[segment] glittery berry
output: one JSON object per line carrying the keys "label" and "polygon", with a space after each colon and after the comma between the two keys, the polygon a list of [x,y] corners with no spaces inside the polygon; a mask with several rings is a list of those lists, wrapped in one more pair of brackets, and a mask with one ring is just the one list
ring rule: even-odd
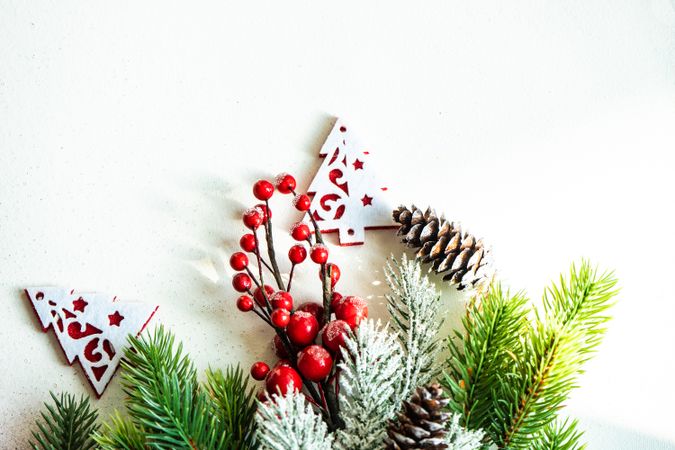
{"label": "glittery berry", "polygon": [[307,256],[307,252],[304,246],[299,244],[296,244],[289,249],[288,256],[292,264],[300,264],[305,260]]}
{"label": "glittery berry", "polygon": [[285,309],[280,308],[272,311],[270,318],[271,321],[274,326],[279,328],[283,328],[287,326],[290,320],[290,312]]}
{"label": "glittery berry", "polygon": [[270,370],[269,365],[262,361],[258,361],[251,366],[250,373],[253,378],[258,381],[264,380]]}
{"label": "glittery berry", "polygon": [[327,261],[328,257],[328,248],[322,244],[318,243],[313,245],[310,251],[310,257],[312,261],[318,264],[323,264]]}
{"label": "glittery berry", "polygon": [[253,193],[256,198],[263,201],[269,200],[272,196],[274,192],[274,185],[266,180],[259,180],[254,184],[253,189]]}
{"label": "glittery berry", "polygon": [[264,285],[264,290],[266,295],[263,295],[263,291],[257,287],[254,291],[253,296],[256,301],[260,306],[265,307],[266,305],[266,301],[265,296],[269,301],[269,299],[275,291],[273,287],[269,285]]}
{"label": "glittery berry", "polygon": [[353,329],[355,329],[363,319],[367,318],[368,314],[368,308],[366,302],[362,298],[355,296],[348,296],[343,299],[335,311],[336,318],[344,321]]}
{"label": "glittery berry", "polygon": [[295,195],[293,202],[294,207],[298,210],[303,212],[309,210],[311,204],[311,200],[306,194]]}
{"label": "glittery berry", "polygon": [[323,319],[324,309],[322,305],[318,303],[314,302],[305,302],[298,307],[296,311],[301,311],[306,312],[312,314],[318,322],[320,326],[323,325]]}
{"label": "glittery berry", "polygon": [[246,254],[242,252],[237,252],[232,254],[230,258],[230,266],[235,270],[239,271],[243,270],[247,267],[249,262],[248,258]]}
{"label": "glittery berry", "polygon": [[263,217],[264,219],[263,212],[258,208],[253,207],[249,209],[244,212],[243,217],[243,221],[246,227],[253,230],[257,229],[263,222]]}
{"label": "glittery berry", "polygon": [[332,312],[334,312],[342,301],[343,297],[342,295],[336,292],[333,292],[332,294],[330,306]]}
{"label": "glittery berry", "polygon": [[[339,280],[341,275],[341,271],[337,265],[332,263],[329,263],[325,265],[326,270],[330,270],[331,278],[331,287],[335,286]],[[323,274],[321,268],[319,271],[319,276],[322,281],[323,279]]]}
{"label": "glittery berry", "polygon": [[311,232],[309,227],[306,223],[298,222],[293,227],[291,230],[291,235],[295,240],[300,241],[304,241],[310,236]]}
{"label": "glittery berry", "polygon": [[266,223],[268,220],[272,218],[272,213],[271,209],[266,206],[268,205],[262,204],[258,204],[253,207],[260,211],[262,215],[262,223]]}
{"label": "glittery berry", "polygon": [[271,370],[267,376],[265,385],[267,391],[270,395],[275,394],[284,396],[290,392],[302,390],[302,380],[299,374],[292,367],[284,366],[277,366]]}
{"label": "glittery berry", "polygon": [[312,345],[299,352],[297,362],[298,369],[303,376],[308,380],[317,382],[321,381],[327,377],[332,369],[333,361],[331,356],[326,349],[318,345]]}
{"label": "glittery berry", "polygon": [[306,346],[312,343],[318,334],[319,328],[318,320],[310,313],[302,311],[296,311],[291,317],[286,329],[288,337],[293,344],[302,347]]}
{"label": "glittery berry", "polygon": [[275,335],[272,342],[273,346],[273,349],[276,355],[280,358],[286,358],[290,357],[286,349],[279,336],[275,334]]}
{"label": "glittery berry", "polygon": [[243,295],[238,298],[236,303],[237,307],[240,311],[245,312],[251,311],[254,307],[253,299],[249,296],[245,295]]}
{"label": "glittery berry", "polygon": [[278,191],[283,194],[288,194],[292,192],[296,187],[296,182],[295,178],[291,175],[287,173],[282,173],[277,176],[275,180],[275,184]]}
{"label": "glittery berry", "polygon": [[249,252],[254,252],[256,249],[256,242],[255,237],[254,235],[249,233],[242,236],[240,240],[240,246],[244,251]]}
{"label": "glittery berry", "polygon": [[278,291],[270,296],[270,301],[272,308],[276,309],[281,308],[291,311],[293,308],[293,298],[288,292],[284,291]]}
{"label": "glittery berry", "polygon": [[247,274],[243,273],[238,273],[233,277],[232,284],[235,290],[239,292],[247,292],[251,288],[252,282],[251,278]]}
{"label": "glittery berry", "polygon": [[345,341],[350,331],[350,327],[348,323],[342,320],[335,320],[330,322],[322,329],[321,334],[322,343],[326,348],[335,353],[339,352],[339,349],[345,345]]}

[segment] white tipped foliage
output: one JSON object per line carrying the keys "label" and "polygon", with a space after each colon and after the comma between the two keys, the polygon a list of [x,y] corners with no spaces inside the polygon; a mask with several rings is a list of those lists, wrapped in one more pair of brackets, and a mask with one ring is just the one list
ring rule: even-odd
{"label": "white tipped foliage", "polygon": [[307,402],[303,394],[290,392],[285,396],[274,395],[270,401],[260,404],[256,415],[257,429],[257,438],[261,449],[268,450],[331,450],[334,437],[328,433],[326,424]]}
{"label": "white tipped foliage", "polygon": [[438,370],[439,343],[437,337],[441,324],[439,319],[440,295],[426,276],[422,275],[419,261],[410,261],[404,254],[400,262],[392,257],[385,268],[385,272],[391,293],[387,295],[388,309],[392,319],[392,327],[398,334],[400,343],[405,351],[402,369],[404,378],[397,392],[401,401],[409,398],[417,387],[427,384]]}
{"label": "white tipped foliage", "polygon": [[477,450],[483,448],[483,440],[485,433],[481,430],[469,430],[460,425],[461,415],[459,414],[453,414],[448,422],[449,424],[446,437],[446,443],[449,445],[448,450]]}
{"label": "white tipped foliage", "polygon": [[366,320],[361,323],[355,334],[346,340],[346,348],[342,349],[343,361],[340,365],[342,372],[340,376],[340,393],[339,398],[342,416],[346,428],[337,432],[337,448],[345,450],[372,450],[381,448],[386,431],[386,424],[393,417],[401,405],[396,395],[398,387],[402,381],[402,349],[397,340],[397,335],[388,331],[388,325],[382,326],[380,321]]}

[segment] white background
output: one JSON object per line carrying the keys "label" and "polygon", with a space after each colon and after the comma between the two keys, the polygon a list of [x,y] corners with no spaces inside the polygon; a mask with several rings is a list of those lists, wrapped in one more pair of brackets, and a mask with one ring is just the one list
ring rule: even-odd
{"label": "white background", "polygon": [[[78,366],[67,367],[52,335],[41,332],[20,288],[48,284],[102,291],[161,305],[157,319],[175,331],[200,368],[271,358],[268,346],[270,332],[253,319],[235,312],[226,261],[243,229],[237,217],[252,200],[249,187],[257,178],[291,170],[306,187],[320,164],[316,154],[335,114],[346,118],[381,159],[381,174],[398,193],[396,201],[436,206],[492,243],[502,280],[538,299],[547,281],[583,256],[606,268],[615,269],[623,289],[606,339],[566,410],[581,420],[590,449],[675,449],[673,287],[675,238],[672,201],[675,139],[675,9],[669,0],[490,1],[370,2],[172,2],[0,1],[0,296],[2,303],[0,386],[0,448],[24,448],[31,424],[50,390],[92,394]],[[369,297],[374,315],[382,315],[382,265],[387,255],[402,251],[390,232],[370,232],[365,247],[330,250],[343,269],[341,290]],[[295,287],[309,299],[319,294],[313,266],[303,268]],[[97,405],[106,416],[122,399],[117,378]],[[297,218],[276,198],[278,235]],[[450,322],[455,324],[462,308],[460,296],[447,295]]]}

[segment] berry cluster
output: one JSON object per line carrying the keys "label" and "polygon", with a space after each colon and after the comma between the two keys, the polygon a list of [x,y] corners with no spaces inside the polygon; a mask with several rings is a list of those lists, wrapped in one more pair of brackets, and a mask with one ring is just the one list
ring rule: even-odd
{"label": "berry cluster", "polygon": [[[322,413],[329,427],[336,428],[342,425],[338,414],[337,395],[339,371],[336,362],[339,358],[347,336],[369,314],[365,300],[355,296],[343,296],[333,290],[340,279],[340,268],[329,261],[329,252],[310,209],[311,201],[307,194],[296,194],[296,179],[288,174],[280,174],[274,184],[266,180],[258,180],[253,187],[253,195],[262,202],[243,212],[243,223],[251,231],[240,238],[240,245],[243,251],[234,253],[230,259],[231,268],[239,272],[231,279],[234,289],[243,294],[236,300],[237,308],[243,312],[253,312],[274,329],[273,347],[280,360],[272,367],[261,361],[254,363],[249,373],[256,380],[265,381],[265,390],[260,394],[262,401],[272,394],[304,390],[308,398]],[[289,248],[288,255],[291,267],[288,283],[284,284],[278,264],[274,246],[269,201],[275,190],[282,194],[293,194],[293,207],[302,212],[306,212],[314,229],[313,234],[308,224],[300,222],[291,227],[291,235],[298,243]],[[323,303],[307,302],[295,307],[293,298],[290,292],[295,266],[304,262],[309,254],[311,260],[319,266],[319,277],[322,283]],[[258,231],[262,227],[264,231],[268,260],[263,256]],[[269,272],[277,287],[264,283],[264,272]],[[248,254],[252,254],[255,261],[253,269]]]}

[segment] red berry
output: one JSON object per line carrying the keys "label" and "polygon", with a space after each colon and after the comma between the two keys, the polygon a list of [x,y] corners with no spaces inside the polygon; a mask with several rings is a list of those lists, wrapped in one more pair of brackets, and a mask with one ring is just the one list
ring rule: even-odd
{"label": "red berry", "polygon": [[332,312],[336,311],[336,310],[338,306],[341,302],[343,298],[343,296],[337,292],[333,292],[332,294],[330,306]]}
{"label": "red berry", "polygon": [[322,264],[326,262],[328,258],[328,250],[326,246],[322,244],[318,243],[318,244],[313,245],[310,251],[310,257],[312,261],[318,264]]}
{"label": "red berry", "polygon": [[342,320],[335,320],[330,322],[322,329],[321,334],[322,342],[325,347],[334,352],[339,352],[339,349],[345,345],[345,340],[349,333],[350,327],[348,323]]}
{"label": "red berry", "polygon": [[293,298],[288,292],[284,291],[278,291],[270,297],[270,301],[272,308],[276,309],[281,308],[291,311],[293,308]]}
{"label": "red berry", "polygon": [[266,301],[265,296],[269,300],[273,293],[275,292],[273,287],[268,285],[264,285],[265,295],[263,295],[263,291],[257,287],[254,291],[253,296],[257,303],[262,307],[266,307]]}
{"label": "red berry", "polygon": [[264,380],[271,368],[264,362],[258,361],[251,366],[250,373],[253,378],[258,381]]}
{"label": "red berry", "polygon": [[237,252],[232,254],[230,258],[230,264],[233,269],[239,271],[243,270],[247,267],[249,262],[248,258],[246,254],[242,252]]}
{"label": "red berry", "polygon": [[242,236],[240,240],[240,245],[243,250],[247,252],[254,252],[256,249],[256,242],[255,237],[254,235],[249,233]]}
{"label": "red berry", "polygon": [[295,240],[299,241],[303,241],[307,239],[311,234],[309,226],[306,224],[301,222],[297,222],[291,230],[291,235]]}
{"label": "red berry", "polygon": [[257,399],[261,402],[266,403],[269,399],[267,392],[263,389],[262,389],[258,392],[257,397]]}
{"label": "red berry", "polygon": [[292,192],[296,187],[296,182],[295,178],[291,175],[287,173],[282,173],[277,176],[275,180],[275,184],[277,189],[280,193],[284,194],[288,194]]}
{"label": "red berry", "polygon": [[271,198],[274,192],[274,185],[268,181],[264,180],[259,180],[254,184],[253,189],[253,193],[256,198],[263,201],[268,200]]}
{"label": "red berry", "polygon": [[284,366],[277,366],[270,371],[266,379],[266,387],[267,391],[270,395],[275,394],[284,396],[289,392],[302,390],[302,380],[300,376],[292,367]]}
{"label": "red berry", "polygon": [[271,209],[266,206],[268,205],[262,204],[258,204],[253,207],[261,211],[263,218],[262,222],[264,223],[268,221],[268,219],[272,219],[272,213]]}
{"label": "red berry", "polygon": [[314,302],[306,302],[298,306],[297,311],[309,312],[308,313],[312,314],[320,325],[320,327],[323,323],[323,319],[324,309],[322,305],[318,303]]}
{"label": "red berry", "polygon": [[302,311],[294,313],[291,317],[286,329],[288,337],[292,343],[301,347],[307,346],[313,342],[317,335],[319,330],[319,325],[317,320],[312,314]]}
{"label": "red berry", "polygon": [[254,207],[249,209],[244,212],[243,217],[243,221],[245,226],[253,230],[257,229],[263,222],[263,212],[259,209]]}
{"label": "red berry", "polygon": [[285,309],[276,309],[272,311],[272,312],[270,317],[271,321],[274,326],[279,328],[283,328],[287,326],[290,320],[290,312]]}
{"label": "red berry", "polygon": [[243,295],[238,298],[236,303],[237,307],[240,311],[245,312],[251,311],[254,307],[254,305],[253,301],[250,296],[244,295]]}
{"label": "red berry", "polygon": [[293,204],[297,210],[302,211],[306,211],[310,209],[311,201],[310,199],[307,195],[303,194],[299,194],[301,195],[296,195],[293,201]]}
{"label": "red berry", "polygon": [[290,361],[287,359],[283,358],[277,361],[277,362],[274,366],[275,368],[281,366],[292,367],[292,365]]}
{"label": "red berry", "polygon": [[307,252],[304,246],[299,244],[296,244],[289,249],[288,256],[290,261],[294,264],[299,264],[303,262],[306,258]]}
{"label": "red berry", "polygon": [[[341,274],[339,267],[335,264],[331,263],[329,263],[325,265],[326,270],[330,270],[331,282],[331,287],[334,287],[336,285],[340,278]],[[319,271],[319,276],[322,281],[323,279],[323,274],[321,268]]]}
{"label": "red berry", "polygon": [[243,273],[238,273],[233,277],[232,284],[235,290],[239,292],[247,292],[251,288],[252,282],[251,278],[247,274]]}
{"label": "red berry", "polygon": [[283,344],[279,335],[275,335],[272,342],[273,342],[273,348],[276,355],[280,358],[288,358],[289,356],[285,346]]}
{"label": "red berry", "polygon": [[332,368],[333,362],[332,357],[326,349],[318,345],[312,345],[299,352],[297,363],[298,369],[303,376],[308,380],[317,382],[326,378],[329,374]]}
{"label": "red berry", "polygon": [[353,329],[358,328],[359,323],[368,316],[368,309],[366,301],[356,296],[348,296],[343,299],[336,310],[335,313],[337,319],[345,321]]}

